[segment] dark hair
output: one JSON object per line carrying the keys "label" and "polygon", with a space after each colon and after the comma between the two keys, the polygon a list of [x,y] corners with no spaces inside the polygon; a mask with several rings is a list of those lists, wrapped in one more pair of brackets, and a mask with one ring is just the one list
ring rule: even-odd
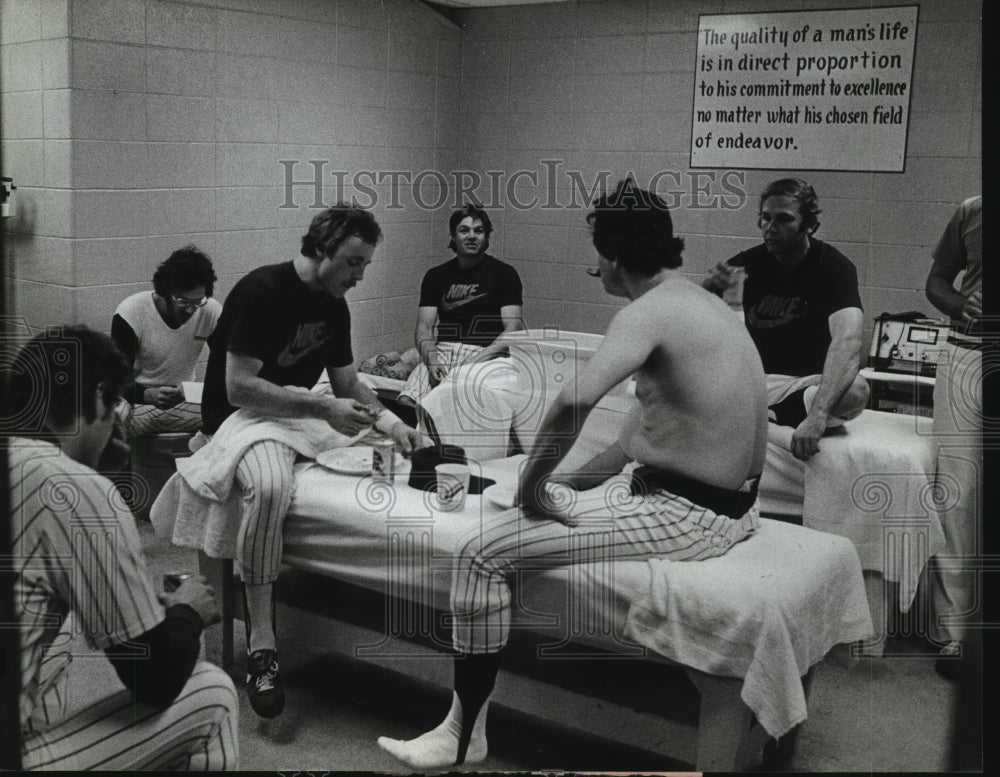
{"label": "dark hair", "polygon": [[[787,196],[796,200],[799,204],[799,212],[802,218],[804,229],[811,235],[819,228],[818,216],[821,212],[818,203],[818,198],[813,187],[803,180],[795,178],[786,178],[777,180],[767,185],[760,197],[758,213],[761,209],[766,199],[773,196]],[[758,218],[758,227],[760,227],[760,222]]]}
{"label": "dark hair", "polygon": [[490,236],[493,230],[493,226],[490,218],[486,211],[472,204],[467,204],[462,208],[458,209],[453,212],[449,220],[449,232],[451,237],[448,246],[452,251],[457,251],[457,247],[455,239],[457,227],[462,220],[469,217],[480,220],[483,226],[485,238],[484,247],[484,251],[488,249]]}
{"label": "dark hair", "polygon": [[302,237],[301,254],[309,258],[320,258],[333,256],[345,240],[354,236],[373,246],[382,238],[382,231],[371,212],[356,206],[339,203],[315,215],[311,222],[307,233]]}
{"label": "dark hair", "polygon": [[114,408],[129,377],[129,369],[126,360],[109,336],[80,325],[52,329],[27,341],[9,365],[6,389],[10,414],[6,422],[15,433],[34,436],[44,432],[48,418],[59,428],[70,426],[82,415],[88,423],[94,421],[95,415],[92,399],[99,384],[103,384],[102,399],[106,413]]}
{"label": "dark hair", "polygon": [[188,245],[175,251],[157,267],[153,277],[154,291],[163,299],[176,292],[189,290],[204,285],[206,297],[213,297],[214,284],[217,279],[210,259],[194,245]]}
{"label": "dark hair", "polygon": [[633,179],[630,177],[618,183],[614,193],[602,195],[595,204],[595,210],[586,217],[591,228],[593,243],[599,254],[610,261],[616,261],[629,272],[651,278],[663,268],[678,268],[682,263],[683,238],[673,236],[673,226],[668,206],[658,195],[638,188]]}

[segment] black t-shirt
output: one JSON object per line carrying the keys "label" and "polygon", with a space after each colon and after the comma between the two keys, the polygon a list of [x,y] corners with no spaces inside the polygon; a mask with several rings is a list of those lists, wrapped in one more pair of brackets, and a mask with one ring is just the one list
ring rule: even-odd
{"label": "black t-shirt", "polygon": [[422,280],[419,307],[436,307],[438,311],[437,340],[485,346],[493,342],[503,330],[501,309],[506,306],[522,305],[522,284],[517,271],[511,266],[487,254],[475,267],[463,269],[456,258],[428,270]]}
{"label": "black t-shirt", "polygon": [[312,388],[325,368],[347,366],[353,362],[350,327],[350,314],[345,299],[330,297],[327,292],[309,290],[298,276],[291,261],[258,268],[242,278],[227,296],[218,324],[209,339],[210,353],[206,371],[202,403],[203,432],[212,434],[236,408],[229,403],[225,386],[227,352],[253,357],[264,362],[258,376],[278,385]]}
{"label": "black t-shirt", "polygon": [[743,292],[743,304],[746,326],[758,350],[766,373],[798,376],[821,374],[831,341],[828,318],[833,312],[850,307],[861,307],[855,265],[835,248],[812,237],[810,248],[803,260],[790,274],[779,275],[780,265],[763,244],[742,253],[730,261],[734,265],[743,265],[747,272]]}

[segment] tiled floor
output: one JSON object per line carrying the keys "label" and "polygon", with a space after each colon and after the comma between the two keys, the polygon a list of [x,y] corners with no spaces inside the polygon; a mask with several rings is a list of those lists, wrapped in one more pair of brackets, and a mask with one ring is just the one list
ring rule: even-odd
{"label": "tiled floor", "polygon": [[[243,696],[240,721],[242,766],[255,770],[337,770],[392,771],[400,767],[375,745],[378,735],[408,738],[439,722],[450,702],[450,661],[442,656],[371,663],[354,658],[354,646],[379,637],[352,626],[313,616],[294,606],[278,608],[282,663],[288,698],[285,714],[272,722],[257,718]],[[956,685],[938,676],[921,640],[890,639],[887,649],[893,657],[853,659],[845,645],[837,648],[818,666],[809,702],[809,718],[801,729],[788,769],[794,771],[922,772],[947,771]],[[490,756],[470,770],[664,771],[693,768],[684,759],[694,748],[693,732],[621,705],[600,701],[502,672],[490,718]],[[157,575],[167,568],[195,568],[194,554],[165,546],[144,529],[152,568]],[[241,628],[236,631],[237,667],[245,647]]]}

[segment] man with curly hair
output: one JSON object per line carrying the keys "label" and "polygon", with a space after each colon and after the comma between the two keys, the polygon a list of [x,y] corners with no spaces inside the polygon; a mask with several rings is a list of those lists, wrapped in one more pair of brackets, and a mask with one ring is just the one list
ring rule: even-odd
{"label": "man with curly hair", "polygon": [[153,291],[138,292],[125,299],[116,309],[112,322],[111,335],[119,349],[125,354],[132,371],[133,385],[126,393],[126,430],[133,435],[145,435],[166,432],[196,432],[201,426],[201,405],[185,402],[181,383],[195,380],[196,364],[219,319],[223,307],[213,296],[216,276],[210,259],[192,244],[175,251],[159,265],[153,277]]}
{"label": "man with curly hair", "polygon": [[[351,346],[351,318],[345,296],[363,277],[383,232],[369,211],[340,203],[317,214],[302,239],[299,254],[291,260],[259,267],[240,279],[227,296],[218,326],[212,335],[202,403],[203,434],[214,435],[225,420],[240,407],[274,418],[316,418],[343,434],[353,436],[371,425],[393,439],[402,453],[409,454],[420,442],[420,434],[382,406],[374,392],[358,379]],[[283,524],[293,496],[295,449],[272,438],[252,444],[241,456],[236,473],[236,485],[243,494],[241,520],[237,538],[236,558],[244,585],[248,655],[247,690],[252,708],[262,717],[273,718],[283,711],[285,698],[279,671],[275,626],[274,587],[281,565]],[[315,387],[325,368],[333,395],[294,389]]]}
{"label": "man with curly hair", "polygon": [[[760,526],[757,485],[764,463],[767,427],[764,374],[757,351],[742,325],[723,302],[681,275],[683,240],[674,236],[671,215],[661,197],[637,188],[631,178],[600,199],[588,219],[599,260],[598,274],[606,292],[630,303],[616,313],[601,344],[577,378],[553,401],[521,472],[518,493],[519,508],[502,512],[458,543],[449,604],[453,615],[454,687],[451,707],[441,725],[411,740],[380,738],[377,744],[416,772],[482,761],[487,755],[486,712],[511,626],[512,584],[523,570],[593,561],[594,548],[607,560],[659,557],[688,562],[722,555]],[[617,440],[576,472],[554,473],[572,447],[589,413],[607,392],[634,374],[637,398]],[[558,508],[566,489],[589,489],[619,473],[632,461],[638,464],[631,478],[631,496],[614,506],[603,502],[571,515]]]}
{"label": "man with curly hair", "polygon": [[515,268],[487,253],[493,228],[490,217],[484,209],[470,203],[453,212],[449,220],[449,248],[456,253],[452,259],[428,270],[422,279],[414,341],[420,360],[400,391],[399,400],[405,404],[417,405],[424,396],[458,366],[488,360],[504,353],[503,343],[498,339],[501,334],[524,328],[522,317],[522,282]]}

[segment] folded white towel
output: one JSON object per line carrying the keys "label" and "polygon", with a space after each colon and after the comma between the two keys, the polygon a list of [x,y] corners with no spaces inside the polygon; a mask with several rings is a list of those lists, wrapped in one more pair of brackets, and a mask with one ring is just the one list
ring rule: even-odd
{"label": "folded white towel", "polygon": [[806,697],[800,678],[836,644],[869,638],[874,633],[858,557],[848,539],[776,521],[763,520],[753,539],[734,545],[725,555],[696,562],[653,558],[647,562],[650,571],[648,592],[634,600],[627,616],[626,636],[677,662],[711,674],[744,678],[741,697],[770,736],[780,737],[807,717]]}

